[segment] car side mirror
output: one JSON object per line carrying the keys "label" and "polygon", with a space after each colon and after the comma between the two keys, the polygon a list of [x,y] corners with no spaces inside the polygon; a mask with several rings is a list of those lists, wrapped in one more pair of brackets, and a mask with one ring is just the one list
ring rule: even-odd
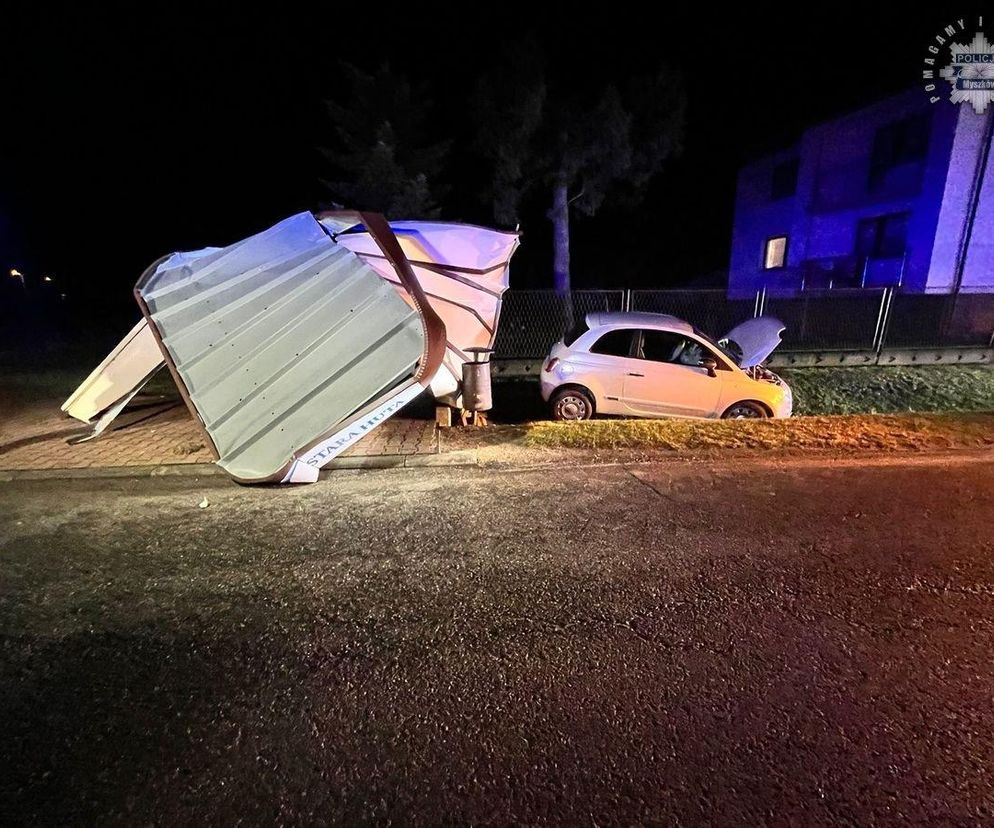
{"label": "car side mirror", "polygon": [[712,358],[705,358],[701,360],[701,367],[703,367],[707,370],[709,377],[717,377],[717,361]]}

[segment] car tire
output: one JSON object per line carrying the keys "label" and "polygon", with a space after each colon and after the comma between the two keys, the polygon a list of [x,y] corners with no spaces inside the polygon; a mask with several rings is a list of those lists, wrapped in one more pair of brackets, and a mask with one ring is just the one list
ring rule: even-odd
{"label": "car tire", "polygon": [[730,406],[722,415],[722,419],[764,419],[770,416],[769,412],[759,403],[752,401],[740,401]]}
{"label": "car tire", "polygon": [[558,390],[554,393],[550,401],[553,419],[559,421],[575,421],[591,419],[594,413],[594,404],[591,395],[584,389],[569,387]]}

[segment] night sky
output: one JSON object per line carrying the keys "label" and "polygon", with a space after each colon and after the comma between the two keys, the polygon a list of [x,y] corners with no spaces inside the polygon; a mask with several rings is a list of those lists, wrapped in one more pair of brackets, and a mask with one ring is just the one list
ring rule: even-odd
{"label": "night sky", "polygon": [[[609,210],[573,223],[574,286],[668,286],[689,283],[727,267],[736,168],[744,162],[792,142],[803,127],[917,85],[926,46],[948,18],[978,14],[977,4],[920,13],[907,4],[749,4],[734,13],[687,3],[683,12],[640,12],[641,4],[600,4],[598,13],[580,13],[581,4],[528,4],[280,5],[257,11],[245,4],[215,11],[166,9],[154,14],[120,10],[88,11],[78,4],[61,11],[14,12],[2,32],[5,96],[0,174],[0,266],[51,271],[73,290],[130,298],[130,289],[146,265],[166,252],[232,242],[295,212],[317,207],[323,196],[317,179],[328,172],[316,148],[329,140],[323,98],[342,94],[337,63],[341,58],[372,70],[383,61],[432,86],[439,137],[465,134],[468,92],[499,42],[534,29],[550,58],[580,61],[591,71],[621,76],[667,62],[686,73],[689,103],[686,151],[653,180],[646,202],[636,211]],[[524,212],[524,245],[512,268],[512,287],[549,287],[551,252],[541,203]],[[464,152],[453,157],[445,218],[492,223],[475,198],[481,166]]]}

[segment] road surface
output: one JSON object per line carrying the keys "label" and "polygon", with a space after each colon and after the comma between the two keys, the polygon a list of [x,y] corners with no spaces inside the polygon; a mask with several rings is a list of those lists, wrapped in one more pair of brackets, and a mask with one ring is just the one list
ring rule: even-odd
{"label": "road surface", "polygon": [[994,460],[961,455],[896,461],[671,462],[645,465],[494,471],[478,469],[338,473],[312,487],[245,490],[221,479],[0,483],[0,820],[55,823],[358,822],[439,823],[827,822],[990,821],[994,818]]}

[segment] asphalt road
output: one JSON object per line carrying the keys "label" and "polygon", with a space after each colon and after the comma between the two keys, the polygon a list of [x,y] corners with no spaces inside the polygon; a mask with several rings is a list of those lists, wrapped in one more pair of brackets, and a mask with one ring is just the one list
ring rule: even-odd
{"label": "asphalt road", "polygon": [[408,822],[608,824],[642,822],[794,823],[990,822],[994,817],[994,460],[962,458],[889,463],[688,463],[494,472],[478,469],[340,473],[309,488],[244,490],[217,479],[0,483],[0,821],[58,823]]}

